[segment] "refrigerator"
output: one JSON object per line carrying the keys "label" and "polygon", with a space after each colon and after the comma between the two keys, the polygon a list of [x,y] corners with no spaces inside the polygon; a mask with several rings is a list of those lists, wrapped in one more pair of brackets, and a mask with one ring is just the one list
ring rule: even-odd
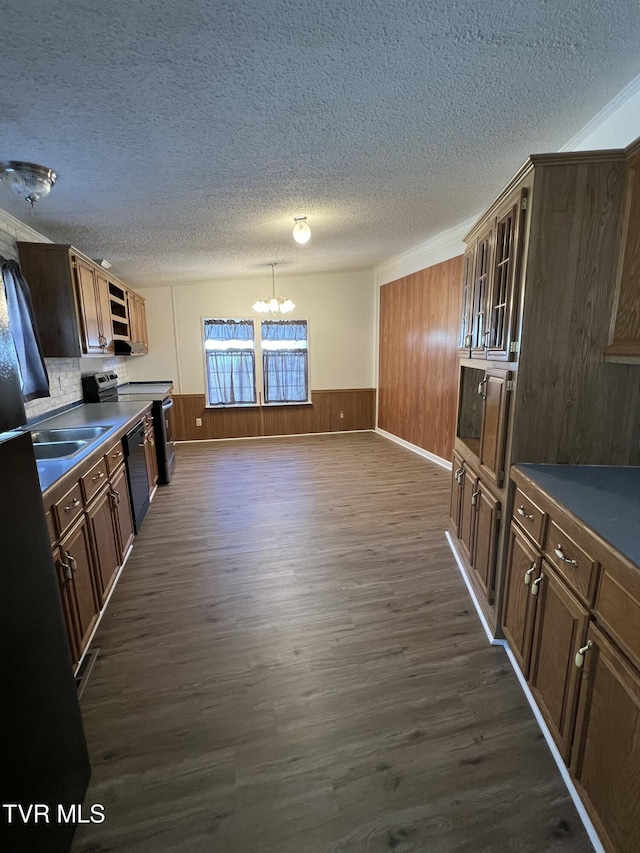
{"label": "refrigerator", "polygon": [[62,607],[30,433],[15,430],[26,422],[19,369],[8,319],[4,287],[0,284],[0,743],[0,850],[12,853],[65,853],[70,849],[75,825],[69,818],[84,799],[90,775],[89,760],[62,611]]}

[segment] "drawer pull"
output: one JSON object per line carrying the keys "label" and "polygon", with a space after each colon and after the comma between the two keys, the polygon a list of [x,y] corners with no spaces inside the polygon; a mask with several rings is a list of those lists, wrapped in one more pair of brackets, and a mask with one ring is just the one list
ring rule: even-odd
{"label": "drawer pull", "polygon": [[534,516],[526,512],[524,506],[520,505],[517,509],[517,511],[518,515],[529,520],[534,520]]}
{"label": "drawer pull", "polygon": [[65,512],[69,512],[74,509],[80,505],[80,500],[76,497],[74,497],[70,505],[65,506],[64,509]]}
{"label": "drawer pull", "polygon": [[533,572],[535,572],[537,567],[534,563],[525,573],[524,580],[524,584],[528,586],[531,582],[531,576]]}
{"label": "drawer pull", "polygon": [[91,478],[91,483],[95,482],[99,480],[105,476],[105,474],[103,471],[99,471],[97,475]]}
{"label": "drawer pull", "polygon": [[112,454],[112,459],[116,459],[122,456],[123,454],[123,452],[122,451],[118,451]]}
{"label": "drawer pull", "polygon": [[477,504],[477,499],[480,494],[480,490],[477,490],[472,493],[471,500],[471,505],[475,507]]}
{"label": "drawer pull", "polygon": [[534,580],[531,585],[531,595],[536,596],[538,595],[538,586],[544,577],[542,572],[539,577]]}
{"label": "drawer pull", "polygon": [[119,494],[116,490],[112,489],[109,493],[109,496],[112,502],[112,506],[117,506],[119,504],[120,500]]}
{"label": "drawer pull", "polygon": [[563,551],[562,545],[558,544],[554,550],[556,557],[563,562],[573,566],[577,568],[579,563],[573,559],[566,557]]}
{"label": "drawer pull", "polygon": [[580,669],[583,666],[586,652],[592,647],[592,642],[590,639],[586,644],[586,645],[579,649],[575,657],[575,666]]}
{"label": "drawer pull", "polygon": [[70,565],[61,561],[60,564],[61,568],[63,569],[66,580],[73,580],[73,573],[72,569]]}

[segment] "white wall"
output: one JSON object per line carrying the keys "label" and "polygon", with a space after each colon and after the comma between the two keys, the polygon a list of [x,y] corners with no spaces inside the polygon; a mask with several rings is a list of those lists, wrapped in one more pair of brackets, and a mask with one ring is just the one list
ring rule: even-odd
{"label": "white wall", "polygon": [[[310,376],[312,390],[373,387],[374,297],[375,287],[373,271],[291,276],[278,275],[276,270],[276,293],[292,299],[296,307],[289,317],[309,320]],[[255,301],[271,292],[270,275],[254,279],[232,279],[137,290],[146,300],[150,355],[128,363],[129,378],[133,380],[169,378],[174,381],[178,394],[203,394],[205,389],[202,326],[202,317],[237,318],[259,317],[251,308]]]}

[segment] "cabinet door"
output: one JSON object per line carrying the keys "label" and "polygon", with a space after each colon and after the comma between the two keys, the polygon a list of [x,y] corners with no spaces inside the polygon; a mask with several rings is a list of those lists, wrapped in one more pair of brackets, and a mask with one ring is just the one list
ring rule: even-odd
{"label": "cabinet door", "polygon": [[115,505],[111,496],[111,491],[108,486],[95,499],[87,511],[87,515],[92,537],[96,570],[97,589],[101,606],[104,601],[120,566],[120,545],[117,532],[115,512]]}
{"label": "cabinet door", "polygon": [[73,666],[75,667],[79,659],[79,649],[75,623],[73,615],[72,596],[70,589],[73,579],[73,574],[70,566],[63,563],[60,553],[58,549],[54,549],[53,555],[59,586],[65,624]]}
{"label": "cabinet door", "polygon": [[591,624],[588,635],[591,647],[586,654],[581,676],[580,698],[572,758],[571,771],[582,799],[606,848],[619,853],[638,853],[640,845],[640,676],[596,626]]}
{"label": "cabinet door", "polygon": [[503,624],[504,634],[524,676],[528,678],[530,664],[534,613],[538,597],[531,594],[532,584],[540,575],[542,557],[512,523],[510,531],[510,536],[506,572],[506,582]]}
{"label": "cabinet door", "polygon": [[73,258],[73,264],[75,272],[79,298],[81,345],[83,352],[87,354],[103,353],[103,341],[99,300],[96,285],[95,270],[79,258]]}
{"label": "cabinet door", "polygon": [[472,562],[472,568],[488,602],[493,604],[496,561],[496,548],[500,505],[498,501],[479,480],[473,496],[475,515],[473,536],[474,540]]}
{"label": "cabinet door", "polygon": [[576,654],[586,641],[589,613],[571,593],[545,560],[542,564],[543,579],[538,586],[539,599],[536,612],[531,665],[529,681],[532,692],[564,760],[568,761],[572,739],[577,696],[579,671],[575,665]]}
{"label": "cabinet door", "polygon": [[482,473],[499,488],[502,484],[504,479],[504,461],[508,408],[510,372],[498,369],[490,369],[485,372],[485,376],[481,383],[482,388],[483,406],[479,458]]}
{"label": "cabinet door", "polygon": [[72,574],[72,581],[69,590],[71,596],[73,613],[77,631],[79,653],[81,654],[87,644],[99,613],[99,600],[95,585],[93,559],[86,516],[82,516],[81,520],[65,537],[60,543],[60,556],[64,570],[68,565]]}
{"label": "cabinet door", "polygon": [[474,505],[474,494],[476,490],[477,480],[476,474],[469,469],[465,467],[461,479],[461,493],[459,523],[459,532],[458,537],[464,554],[470,565],[472,560],[474,525],[475,516]]}
{"label": "cabinet door", "polygon": [[133,514],[131,510],[131,501],[127,484],[127,473],[123,464],[111,477],[111,491],[115,508],[120,544],[120,556],[119,563],[122,564],[133,541]]}
{"label": "cabinet door", "polygon": [[113,334],[111,318],[111,310],[109,288],[109,283],[107,278],[99,272],[95,271],[96,295],[96,300],[98,304],[99,312],[99,329],[102,352],[109,350],[113,353]]}
{"label": "cabinet door", "polygon": [[475,244],[465,252],[463,268],[462,296],[459,347],[460,355],[469,355],[471,347],[472,310],[473,304],[473,292],[475,269]]}
{"label": "cabinet door", "polygon": [[488,301],[488,310],[487,359],[506,359],[509,355],[511,342],[513,338],[513,324],[516,312],[516,287],[519,250],[522,242],[521,238],[526,206],[526,190],[522,195],[497,221],[495,255],[491,289]]}
{"label": "cabinet door", "polygon": [[463,472],[463,460],[458,454],[454,453],[453,462],[451,487],[450,502],[450,519],[451,529],[455,536],[459,536],[460,507],[461,495],[461,484]]}
{"label": "cabinet door", "polygon": [[489,293],[493,232],[492,229],[479,238],[477,245],[475,264],[475,272],[472,301],[471,322],[471,357],[485,357],[486,338],[488,333],[486,319],[488,297]]}
{"label": "cabinet door", "polygon": [[144,440],[144,445],[147,468],[147,473],[149,488],[150,492],[158,482],[158,467],[154,434],[152,426],[150,429],[145,431]]}

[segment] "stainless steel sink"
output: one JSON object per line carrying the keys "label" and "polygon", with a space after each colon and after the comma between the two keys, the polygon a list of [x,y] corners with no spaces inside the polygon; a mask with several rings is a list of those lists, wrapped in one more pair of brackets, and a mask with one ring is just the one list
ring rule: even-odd
{"label": "stainless steel sink", "polygon": [[36,459],[44,460],[69,458],[75,455],[84,449],[88,443],[86,440],[76,440],[74,441],[62,441],[48,442],[40,441],[34,444],[34,451]]}
{"label": "stainless steel sink", "polygon": [[85,443],[91,442],[98,438],[111,428],[108,426],[97,426],[95,427],[80,427],[58,428],[31,431],[31,434],[34,445],[45,443],[53,443],[77,441],[81,441]]}

